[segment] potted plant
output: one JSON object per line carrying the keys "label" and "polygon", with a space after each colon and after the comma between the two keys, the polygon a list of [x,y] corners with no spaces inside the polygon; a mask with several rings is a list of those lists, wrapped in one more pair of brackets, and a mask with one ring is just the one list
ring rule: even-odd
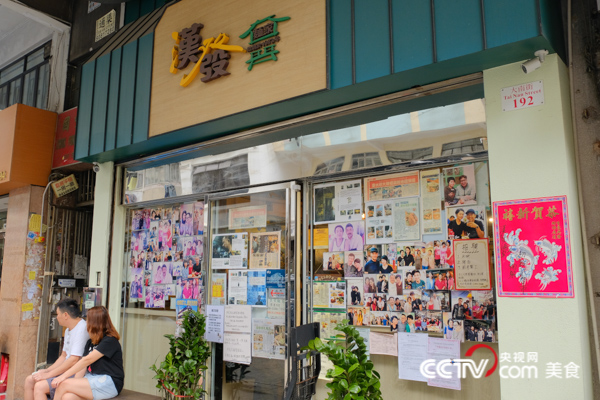
{"label": "potted plant", "polygon": [[325,343],[318,338],[310,341],[308,345],[309,349],[317,351],[327,356],[335,367],[327,371],[327,377],[333,380],[326,385],[330,390],[328,400],[347,400],[354,399],[383,400],[380,389],[380,374],[373,369],[373,364],[367,356],[367,350],[364,340],[353,326],[348,325],[348,320],[344,320],[334,328],[343,333],[336,336],[342,340],[331,340]]}
{"label": "potted plant", "polygon": [[170,350],[165,359],[159,366],[155,365],[149,368],[155,372],[154,378],[158,381],[156,387],[160,389],[162,399],[171,400],[186,398],[197,400],[201,398],[205,392],[202,385],[204,372],[207,368],[206,361],[210,355],[210,348],[208,342],[204,339],[205,327],[205,316],[199,312],[190,310],[185,312],[182,323],[182,332],[180,336],[170,335],[163,335],[169,339]]}

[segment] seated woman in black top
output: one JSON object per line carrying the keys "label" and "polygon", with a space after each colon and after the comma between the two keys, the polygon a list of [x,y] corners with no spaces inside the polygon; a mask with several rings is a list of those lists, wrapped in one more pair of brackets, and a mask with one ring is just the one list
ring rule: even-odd
{"label": "seated woman in black top", "polygon": [[[112,323],[106,307],[98,306],[88,310],[87,321],[87,329],[91,339],[87,343],[81,360],[63,374],[53,380],[52,386],[56,388],[55,400],[102,400],[114,398],[121,392],[124,382],[124,376],[122,350],[119,341],[119,335]],[[75,374],[75,378],[67,379],[67,378]]]}

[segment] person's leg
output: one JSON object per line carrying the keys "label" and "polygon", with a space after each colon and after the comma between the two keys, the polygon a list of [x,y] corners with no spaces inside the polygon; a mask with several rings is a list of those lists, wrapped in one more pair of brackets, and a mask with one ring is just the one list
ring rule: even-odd
{"label": "person's leg", "polygon": [[48,380],[43,380],[45,381],[40,381],[36,383],[35,383],[33,391],[33,399],[36,400],[47,400],[47,396],[50,392],[51,391]]}
{"label": "person's leg", "polygon": [[69,396],[65,397],[65,395],[72,394],[78,396],[78,398],[89,400],[93,400],[93,395],[91,387],[87,379],[85,378],[70,378],[62,382],[56,390],[54,400],[65,400],[69,399]]}
{"label": "person's leg", "polygon": [[34,379],[33,380],[33,375],[30,375],[26,377],[24,387],[24,400],[33,400],[34,398],[34,394],[33,394],[35,383],[36,383]]}
{"label": "person's leg", "polygon": [[77,395],[72,393],[67,393],[69,394],[65,394],[62,398],[64,400],[85,400],[85,399]]}

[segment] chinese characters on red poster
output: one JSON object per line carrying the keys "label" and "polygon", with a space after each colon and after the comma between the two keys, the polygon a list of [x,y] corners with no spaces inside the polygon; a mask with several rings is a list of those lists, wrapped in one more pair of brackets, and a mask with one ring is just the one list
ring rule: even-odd
{"label": "chinese characters on red poster", "polygon": [[571,254],[566,196],[494,202],[494,232],[499,296],[532,297],[574,297]]}

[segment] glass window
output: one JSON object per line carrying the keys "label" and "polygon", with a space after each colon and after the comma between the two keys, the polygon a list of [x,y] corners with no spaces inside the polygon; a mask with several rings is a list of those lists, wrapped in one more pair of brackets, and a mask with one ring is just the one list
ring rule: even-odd
{"label": "glass window", "polygon": [[382,165],[382,162],[379,153],[375,152],[371,152],[367,153],[353,154],[352,157],[352,165],[351,169],[358,169],[367,167],[380,166]]}
{"label": "glass window", "polygon": [[412,150],[398,151],[387,151],[386,154],[390,162],[395,163],[400,163],[415,160],[420,160],[431,157],[433,153],[433,147],[429,147],[425,148]]}
{"label": "glass window", "polygon": [[46,109],[48,104],[50,69],[48,60],[50,51],[50,42],[49,42],[19,60],[0,70],[0,110],[4,109],[17,103],[21,103],[42,109]]}
{"label": "glass window", "polygon": [[250,183],[250,177],[248,169],[248,156],[244,155],[213,163],[193,166],[191,180],[192,178],[192,188],[194,193],[208,192],[227,188],[248,186]]}
{"label": "glass window", "polygon": [[8,86],[2,86],[4,87],[0,87],[0,110],[6,108],[8,105]]}
{"label": "glass window", "polygon": [[345,157],[339,157],[321,164],[315,169],[314,175],[322,175],[330,173],[339,172],[341,171],[344,163]]}
{"label": "glass window", "polygon": [[[266,192],[228,198],[211,202],[211,228],[212,248],[209,259],[211,268],[217,265],[215,259],[228,252],[229,242],[225,238],[232,238],[231,243],[235,244],[233,235],[246,235],[249,270],[228,270],[246,274],[261,271],[266,274],[265,268],[276,269],[283,269],[286,265],[286,256],[285,239],[287,233],[286,218],[286,190],[275,190]],[[274,336],[275,342],[266,338],[254,346],[271,343],[272,349],[265,348],[260,351],[254,350],[250,366],[231,362],[224,362],[224,366],[219,367],[219,359],[214,371],[215,379],[215,388],[222,388],[223,399],[240,398],[274,400],[283,398],[285,379],[285,334],[286,330],[285,309],[281,309],[282,319],[275,318],[270,313],[276,309],[270,304],[271,299],[266,295],[266,286],[261,289],[260,286],[250,287],[252,279],[248,274],[248,292],[244,291],[242,298],[238,292],[228,290],[227,304],[268,305],[252,307],[252,315],[254,330],[270,321],[275,322],[274,329],[280,332]],[[264,209],[264,224],[259,222],[260,212],[254,210],[253,217],[237,218],[236,213],[241,216],[253,209]],[[229,273],[226,269],[213,270],[207,267],[213,277],[213,273]],[[211,297],[208,304],[221,304],[222,300]],[[234,286],[232,278],[228,275],[229,289]],[[216,354],[220,354],[221,344],[217,344]],[[272,234],[267,236],[255,235],[260,232]],[[248,227],[255,222],[257,227]],[[251,256],[259,253],[261,257]],[[235,247],[230,252],[237,251]],[[267,353],[272,353],[268,359]]]}
{"label": "glass window", "polygon": [[35,86],[36,70],[26,74],[24,80],[23,100],[22,103],[31,106],[35,106],[35,100],[36,90]]}
{"label": "glass window", "polygon": [[21,102],[21,92],[22,80],[18,79],[13,81],[9,84],[10,89],[9,98],[9,106]]}
{"label": "glass window", "polygon": [[24,69],[24,60],[21,60],[9,66],[0,72],[0,85],[5,83],[23,73]]}
{"label": "glass window", "polygon": [[37,65],[41,64],[44,60],[44,56],[45,48],[41,48],[32,53],[31,55],[27,56],[27,63],[26,67],[28,70],[31,69]]}
{"label": "glass window", "polygon": [[452,155],[466,154],[468,153],[475,152],[484,151],[484,147],[481,138],[474,138],[472,139],[464,140],[448,143],[443,144],[441,156]]}
{"label": "glass window", "polygon": [[39,69],[39,75],[37,92],[37,96],[36,107],[42,109],[46,109],[48,100],[49,80],[49,75],[50,69],[48,63],[44,63]]}
{"label": "glass window", "polygon": [[[273,183],[316,176],[322,177],[326,175],[377,167],[385,167],[417,160],[440,161],[447,162],[448,156],[455,155],[456,159],[484,149],[479,138],[486,138],[485,121],[485,109],[481,99],[460,103],[455,107],[446,108],[444,113],[409,113],[390,116],[381,120],[359,125],[343,130],[321,132],[232,151],[220,153],[205,156],[205,151],[201,149],[190,152],[185,160],[179,162],[179,178],[175,169],[171,169],[171,181],[178,196]],[[170,196],[170,192],[154,185],[144,186],[144,181],[139,179],[127,183],[124,199],[126,203],[158,200]],[[460,118],[454,118],[451,127],[443,125],[449,109],[464,116]],[[431,129],[427,130],[415,122],[416,118],[429,120]],[[154,169],[140,170],[134,171],[138,176]],[[463,125],[454,125],[459,120],[463,120]],[[465,117],[465,110],[469,111],[469,118]]]}

